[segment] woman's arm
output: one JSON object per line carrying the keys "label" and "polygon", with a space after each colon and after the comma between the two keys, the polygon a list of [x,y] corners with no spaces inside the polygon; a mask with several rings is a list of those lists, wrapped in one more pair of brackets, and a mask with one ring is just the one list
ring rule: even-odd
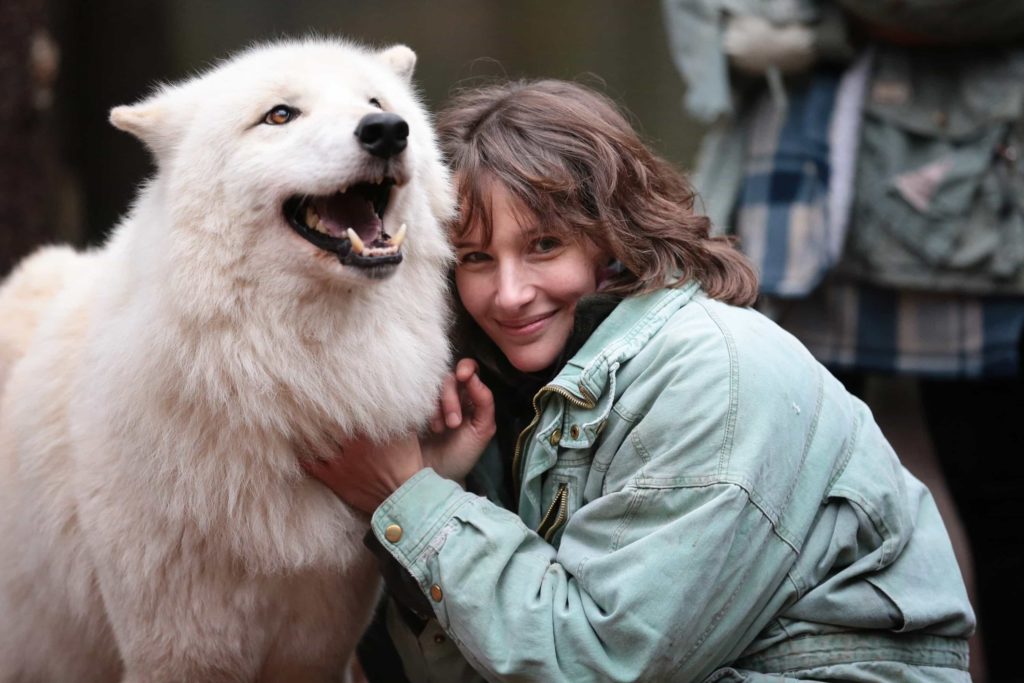
{"label": "woman's arm", "polygon": [[[438,620],[474,666],[490,679],[511,676],[534,680],[698,680],[737,655],[763,627],[772,611],[764,609],[783,581],[794,552],[773,535],[771,526],[737,485],[724,484],[664,490],[630,488],[604,497],[580,509],[568,524],[557,552],[511,513],[455,488],[426,470],[412,479],[373,516],[373,530],[385,547],[415,577],[433,605]],[[403,529],[398,541],[387,541],[389,527]]]}
{"label": "woman's arm", "polygon": [[[694,401],[683,394],[686,383],[672,382],[617,448],[612,467],[635,462],[635,470],[624,486],[584,505],[569,519],[557,550],[524,525],[518,516],[464,491],[426,470],[414,476],[373,514],[372,527],[384,547],[416,578],[440,622],[471,663],[488,678],[519,677],[532,680],[698,680],[739,653],[756,636],[789,593],[783,584],[796,552],[782,540],[741,484],[711,478],[647,479],[644,470],[685,472],[688,464],[714,458],[727,428],[729,401],[716,402],[712,393],[699,403],[701,428],[681,431],[679,406]],[[670,449],[660,446],[666,433],[673,437]]]}

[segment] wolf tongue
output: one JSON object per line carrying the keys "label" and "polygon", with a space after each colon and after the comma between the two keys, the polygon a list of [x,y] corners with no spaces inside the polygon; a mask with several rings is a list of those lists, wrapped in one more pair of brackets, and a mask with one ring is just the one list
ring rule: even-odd
{"label": "wolf tongue", "polygon": [[350,193],[338,193],[328,197],[314,199],[314,205],[320,217],[319,229],[334,237],[345,237],[347,228],[351,227],[365,243],[369,244],[379,237],[382,231],[381,221],[374,211],[371,202],[364,198]]}

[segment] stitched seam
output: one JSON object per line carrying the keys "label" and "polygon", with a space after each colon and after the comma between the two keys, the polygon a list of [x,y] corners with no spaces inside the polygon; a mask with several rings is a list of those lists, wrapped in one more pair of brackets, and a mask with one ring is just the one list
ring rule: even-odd
{"label": "stitched seam", "polygon": [[635,449],[643,462],[645,466],[650,463],[651,457],[649,452],[643,444],[638,429],[633,429],[630,434],[630,437]]}
{"label": "stitched seam", "polygon": [[[682,657],[672,672],[673,675],[683,666],[708,638],[715,627],[719,624],[730,607],[735,600],[741,589],[745,587],[745,581],[739,581],[727,600],[720,610],[715,614],[711,621],[705,629],[697,638],[691,647]],[[749,574],[749,569],[744,574]]]}
{"label": "stitched seam", "polygon": [[643,414],[639,412],[635,412],[627,407],[622,405],[620,400],[612,406],[612,411],[622,419],[633,424],[635,424],[642,418]]}
{"label": "stitched seam", "polygon": [[756,489],[750,482],[737,479],[733,480],[720,477],[706,477],[701,481],[697,482],[683,483],[676,482],[670,485],[653,483],[649,478],[644,478],[640,472],[634,479],[632,485],[635,489],[652,490],[661,490],[695,488],[706,488],[712,486],[732,486],[742,490],[749,504],[756,508],[766,519],[770,525],[774,536],[776,536],[796,553],[800,552],[795,542],[786,536],[778,523],[778,513],[771,508],[766,500],[756,495]]}
{"label": "stitched seam", "polygon": [[[777,617],[774,621],[779,629],[786,635],[787,639],[792,640],[793,637],[786,625],[781,618]],[[789,574],[787,572],[787,578],[792,582]],[[799,592],[799,591],[794,584],[794,588]]]}
{"label": "stitched seam", "polygon": [[860,508],[870,520],[876,531],[882,538],[881,551],[876,569],[880,569],[890,564],[890,551],[895,542],[895,535],[886,523],[882,515],[857,491],[843,487],[836,487],[833,491],[852,504]]}
{"label": "stitched seam", "polygon": [[717,317],[708,307],[705,301],[695,301],[719,330],[725,343],[729,361],[729,406],[725,421],[725,426],[721,445],[719,449],[719,459],[718,470],[720,475],[725,474],[728,470],[735,429],[736,418],[738,411],[738,389],[739,373],[738,362],[734,339],[731,334]]}
{"label": "stitched seam", "polygon": [[[945,668],[943,664],[919,662],[914,661],[915,657],[925,653],[930,653],[949,656],[953,659],[962,660],[964,652],[960,649],[918,642],[902,646],[892,643],[865,643],[851,646],[847,643],[840,645],[830,641],[836,636],[842,637],[850,632],[840,632],[832,634],[812,634],[797,637],[785,642],[787,646],[799,646],[804,642],[818,640],[824,642],[819,646],[803,647],[790,651],[777,653],[757,654],[737,660],[743,666],[774,669],[783,664],[779,671],[795,671],[841,663],[863,661],[864,657],[862,653],[886,653],[892,656],[899,654],[905,655],[902,659],[871,658],[871,661],[887,661]],[[785,666],[786,660],[811,657],[815,655],[826,655],[827,661],[809,665],[805,663]],[[848,659],[840,655],[848,655]]]}
{"label": "stitched seam", "polygon": [[614,356],[617,360],[625,360],[618,357],[622,350],[632,344],[633,340],[647,333],[651,323],[662,315],[662,311],[671,305],[675,304],[680,297],[688,293],[693,297],[689,290],[680,289],[667,296],[659,302],[650,310],[624,335],[610,344],[595,357],[582,371],[580,377],[583,382],[590,383],[592,377],[601,365],[608,365],[608,360]]}
{"label": "stitched seam", "polygon": [[609,550],[609,552],[613,552],[619,549],[622,539],[629,525],[629,523],[635,515],[641,504],[645,495],[643,489],[638,488],[634,490],[623,516],[614,534]]}
{"label": "stitched seam", "polygon": [[[824,369],[819,367],[817,375],[817,399],[815,413],[809,432],[806,438],[797,473],[801,471],[806,461],[820,421],[820,417],[824,399]],[[790,501],[797,487],[798,477],[793,477],[781,507],[788,510]],[[788,536],[789,532],[784,520],[780,515],[779,525],[781,533]],[[797,549],[802,548],[802,542],[800,542]]]}
{"label": "stitched seam", "polygon": [[[803,581],[798,582],[793,574],[795,567],[786,574],[786,578],[793,586],[797,599],[802,598],[806,590],[802,587]],[[789,635],[788,631],[783,624],[779,621],[780,628]]]}
{"label": "stitched seam", "polygon": [[858,411],[855,424],[848,442],[840,460],[835,466],[832,474],[826,487],[826,492],[823,500],[826,500],[831,494],[833,488],[848,466],[852,458],[852,454],[859,440],[863,425],[863,420],[860,412]]}

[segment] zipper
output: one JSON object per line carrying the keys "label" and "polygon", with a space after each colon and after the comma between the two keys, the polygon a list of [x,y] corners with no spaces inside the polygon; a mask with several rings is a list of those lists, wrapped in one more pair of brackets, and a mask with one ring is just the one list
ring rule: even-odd
{"label": "zipper", "polygon": [[549,385],[542,388],[533,396],[532,403],[535,413],[532,420],[519,434],[516,441],[512,466],[513,484],[513,492],[518,498],[522,479],[522,465],[521,461],[523,440],[526,435],[536,426],[540,417],[539,400],[544,393],[554,393],[562,397],[575,406],[586,409],[593,409],[596,405],[596,401],[582,385],[578,386],[585,399],[581,400],[560,386]]}
{"label": "zipper", "polygon": [[545,541],[550,542],[555,534],[565,522],[568,514],[568,483],[559,483],[559,487],[554,499],[549,507],[537,529],[537,533],[543,537]]}

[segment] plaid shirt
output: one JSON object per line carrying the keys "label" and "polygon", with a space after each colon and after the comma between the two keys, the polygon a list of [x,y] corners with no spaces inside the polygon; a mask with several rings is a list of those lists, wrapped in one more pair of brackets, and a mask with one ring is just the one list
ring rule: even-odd
{"label": "plaid shirt", "polygon": [[1012,378],[1021,372],[1021,334],[1024,329],[1024,297],[988,297],[889,289],[856,283],[830,280],[809,297],[798,300],[766,298],[762,305],[766,312],[803,342],[819,361],[834,369],[897,373],[940,378]]}
{"label": "plaid shirt", "polygon": [[783,296],[803,296],[814,288],[834,264],[828,248],[829,239],[828,200],[830,172],[829,128],[839,77],[833,73],[820,73],[807,86],[791,94],[785,107],[780,107],[770,96],[761,97],[756,104],[750,126],[747,158],[734,219],[734,229],[747,256],[752,260],[760,275],[762,293]]}
{"label": "plaid shirt", "polygon": [[1013,377],[1021,372],[1021,335],[1024,328],[1024,296],[982,296],[885,288],[827,275],[839,257],[828,245],[835,243],[836,220],[829,212],[831,162],[829,129],[840,79],[833,73],[820,72],[804,87],[790,94],[787,107],[781,109],[766,95],[756,103],[748,121],[746,159],[732,226],[761,276],[762,309],[802,341],[821,362],[835,369],[886,372],[950,378]]}

